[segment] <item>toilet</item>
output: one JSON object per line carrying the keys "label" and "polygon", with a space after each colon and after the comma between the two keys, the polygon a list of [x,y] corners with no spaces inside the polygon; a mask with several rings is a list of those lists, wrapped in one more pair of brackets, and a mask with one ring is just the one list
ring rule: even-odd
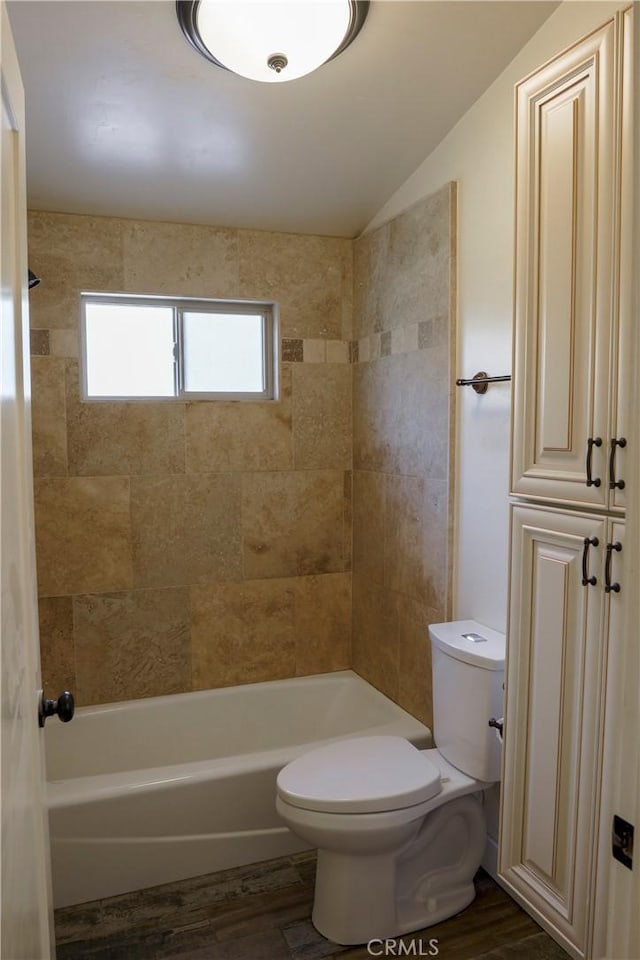
{"label": "toilet", "polygon": [[317,930],[330,940],[347,945],[394,937],[440,922],[467,907],[475,897],[473,879],[483,856],[487,836],[482,794],[500,779],[501,743],[488,721],[502,714],[505,636],[471,620],[429,626],[432,656],[435,749],[419,750],[404,738],[393,736],[369,736],[340,739],[302,755],[283,768],[278,776],[276,807],[281,818],[294,833],[318,849],[315,896],[312,919]]}

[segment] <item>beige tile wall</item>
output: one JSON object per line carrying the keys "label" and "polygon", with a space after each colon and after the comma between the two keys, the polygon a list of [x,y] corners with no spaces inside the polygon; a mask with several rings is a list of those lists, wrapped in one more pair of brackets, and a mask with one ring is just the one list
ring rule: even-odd
{"label": "beige tile wall", "polygon": [[[49,694],[71,686],[82,704],[155,695],[341,669],[350,665],[416,716],[431,723],[430,663],[426,624],[448,617],[450,605],[453,404],[452,365],[455,349],[455,185],[450,185],[359,241],[33,212],[29,219],[30,266],[44,281],[31,293],[34,461],[43,679]],[[79,401],[78,297],[83,290],[276,300],[281,307],[281,393],[277,403],[89,404]]]}
{"label": "beige tile wall", "polygon": [[430,654],[426,626],[450,616],[450,585],[453,459],[455,323],[455,184],[450,184],[355,243],[354,298],[353,435],[353,668],[429,726],[432,721]]}
{"label": "beige tile wall", "polygon": [[[29,216],[29,265],[43,280],[31,295],[35,499],[43,677],[48,694],[70,686],[81,705],[341,669],[349,666],[351,627],[351,376],[352,242],[347,240],[34,212]],[[281,394],[278,403],[90,404],[80,402],[78,364],[79,292],[118,291],[209,297],[273,299],[279,303],[282,341]]]}

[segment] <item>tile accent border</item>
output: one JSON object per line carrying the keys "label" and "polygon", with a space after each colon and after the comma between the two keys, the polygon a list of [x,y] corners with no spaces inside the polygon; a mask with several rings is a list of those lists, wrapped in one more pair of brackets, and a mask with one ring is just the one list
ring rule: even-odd
{"label": "tile accent border", "polygon": [[50,330],[30,329],[30,352],[31,356],[46,356],[50,354]]}
{"label": "tile accent border", "polygon": [[76,359],[79,355],[79,338],[78,333],[75,329],[69,328],[58,329],[32,328],[30,332],[30,356],[48,356],[69,359]]}
{"label": "tile accent border", "polygon": [[[436,319],[374,333],[359,340],[338,340],[282,338],[280,356],[282,362],[315,364],[324,363],[355,364],[374,361],[384,357],[446,344],[446,320]],[[32,356],[49,356],[70,359],[78,359],[79,349],[77,333],[71,329],[31,329],[30,351]]]}
{"label": "tile accent border", "polygon": [[301,339],[288,339],[282,339],[281,348],[281,358],[283,362],[303,362],[303,347],[304,341]]}
{"label": "tile accent border", "polygon": [[281,342],[281,361],[286,362],[301,362],[309,364],[328,363],[350,363],[352,341],[316,339],[299,339],[283,338]]}
{"label": "tile accent border", "polygon": [[447,319],[443,317],[392,328],[388,330],[374,333],[351,343],[351,363],[364,363],[374,361],[388,356],[409,353],[420,350],[448,345]]}

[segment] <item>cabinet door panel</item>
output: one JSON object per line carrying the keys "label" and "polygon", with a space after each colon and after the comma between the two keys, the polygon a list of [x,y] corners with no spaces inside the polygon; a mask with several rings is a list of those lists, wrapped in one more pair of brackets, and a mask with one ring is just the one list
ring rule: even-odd
{"label": "cabinet door panel", "polygon": [[[512,458],[512,492],[516,495],[588,505],[605,505],[609,494],[606,480],[613,245],[615,107],[614,25],[612,21],[517,86],[517,196],[514,373],[515,377]],[[586,486],[587,439],[598,437],[603,443],[593,449],[593,475],[601,484]]]}
{"label": "cabinet door panel", "polygon": [[620,180],[618,196],[616,242],[618,247],[616,260],[618,272],[615,293],[615,336],[612,364],[612,404],[611,439],[627,441],[624,447],[617,446],[614,455],[614,480],[625,482],[625,488],[614,487],[610,492],[612,509],[622,512],[626,506],[626,486],[628,482],[629,444],[634,442],[636,431],[631,430],[629,419],[632,400],[630,363],[633,355],[633,310],[632,306],[633,284],[632,243],[633,195],[633,87],[634,80],[633,37],[632,12],[629,8],[621,17],[622,48],[620,121],[618,143]]}
{"label": "cabinet door panel", "polygon": [[[514,506],[512,517],[511,597],[506,695],[506,715],[500,856],[500,876],[543,925],[552,929],[574,956],[581,956],[586,944],[598,753],[597,745],[601,667],[599,655],[603,605],[603,560],[605,549],[606,519],[537,507]],[[596,584],[583,585],[584,538],[597,538],[598,543],[589,545],[587,576],[596,578]]]}
{"label": "cabinet door panel", "polygon": [[623,869],[611,857],[611,834],[613,815],[617,813],[631,822],[635,819],[632,791],[614,799],[617,765],[620,752],[620,727],[625,724],[632,725],[635,720],[634,714],[625,713],[625,686],[624,609],[625,597],[634,587],[626,574],[625,525],[624,520],[610,520],[607,542],[621,547],[611,551],[610,582],[620,587],[609,592],[605,610],[605,624],[601,654],[603,669],[604,710],[600,757],[600,777],[599,830],[595,868],[595,890],[594,903],[598,905],[592,916],[593,933],[591,955],[596,958],[623,956],[614,946],[620,931],[608,922],[609,897],[612,891],[612,881],[617,871]]}

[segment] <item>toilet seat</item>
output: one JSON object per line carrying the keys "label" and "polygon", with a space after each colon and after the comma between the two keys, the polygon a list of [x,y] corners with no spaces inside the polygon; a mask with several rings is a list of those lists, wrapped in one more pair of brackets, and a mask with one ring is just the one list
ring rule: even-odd
{"label": "toilet seat", "polygon": [[288,804],[310,811],[351,814],[383,812],[408,808],[422,803],[438,795],[441,789],[440,771],[425,755],[404,738],[395,736],[358,737],[335,742],[308,752],[289,763],[277,777],[277,790],[279,797]]}

